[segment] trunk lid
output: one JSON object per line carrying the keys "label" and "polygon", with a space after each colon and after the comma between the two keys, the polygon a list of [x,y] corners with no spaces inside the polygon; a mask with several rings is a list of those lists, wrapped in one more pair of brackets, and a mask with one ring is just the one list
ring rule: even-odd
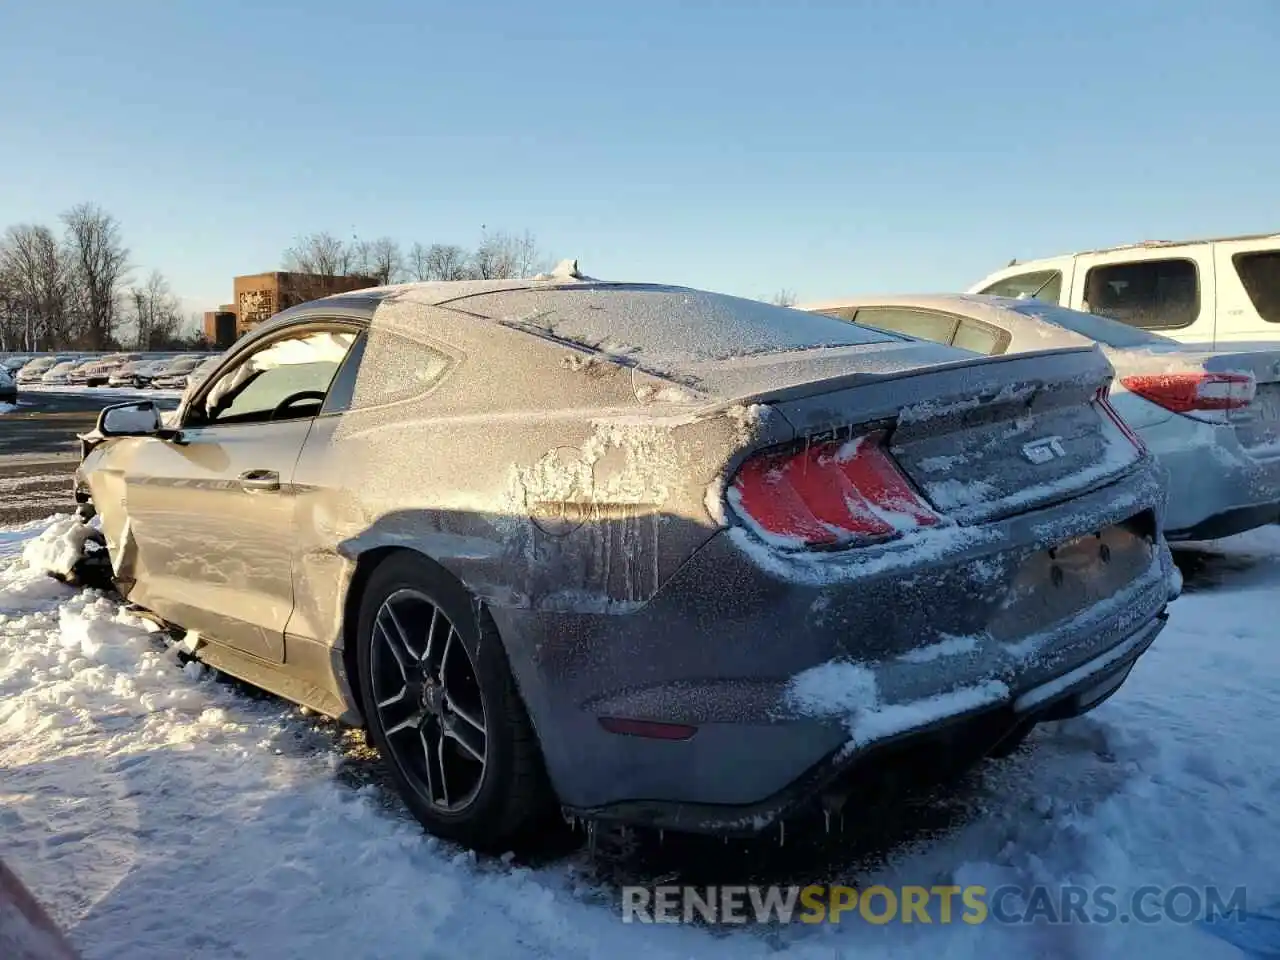
{"label": "trunk lid", "polygon": [[1242,446],[1257,456],[1280,456],[1280,345],[1243,350],[1210,350],[1171,345],[1173,346],[1110,351],[1110,357],[1117,371],[1117,380],[1132,375],[1204,371],[1211,373],[1247,373],[1253,376],[1257,384],[1255,398],[1248,406],[1226,410],[1193,412],[1184,415],[1209,422],[1230,424]]}
{"label": "trunk lid", "polygon": [[[922,352],[914,342],[900,352],[881,350],[840,372],[831,369],[832,357],[816,360],[808,377],[790,359],[780,364],[756,363],[759,389],[734,399],[772,405],[802,437],[817,439],[844,433],[861,434],[870,426],[889,426],[888,446],[897,463],[935,509],[961,523],[984,522],[1061,501],[1104,484],[1127,472],[1142,455],[1099,394],[1109,385],[1113,370],[1099,348],[1079,348],[981,358],[944,348]],[[716,379],[703,370],[699,378],[703,387],[716,387]],[[724,381],[742,387],[744,375],[739,369]],[[771,373],[776,385],[762,388]]]}

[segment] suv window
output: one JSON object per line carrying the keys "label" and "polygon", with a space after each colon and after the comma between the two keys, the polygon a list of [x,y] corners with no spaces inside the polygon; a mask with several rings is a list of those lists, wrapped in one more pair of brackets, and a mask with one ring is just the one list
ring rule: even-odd
{"label": "suv window", "polygon": [[1175,329],[1191,325],[1199,315],[1200,300],[1197,268],[1193,261],[1185,259],[1167,259],[1130,262],[1095,267],[1089,270],[1085,282],[1085,306],[1088,311],[1146,329]]}
{"label": "suv window", "polygon": [[1043,270],[1016,275],[1002,279],[982,290],[982,294],[1020,299],[1039,299],[1047,302],[1058,303],[1060,299],[1063,278],[1061,272],[1056,270]]}
{"label": "suv window", "polygon": [[1267,322],[1280,323],[1280,250],[1255,251],[1233,255],[1232,261],[1244,287],[1259,315]]}
{"label": "suv window", "polygon": [[922,309],[884,306],[858,309],[853,318],[855,322],[938,343],[950,344],[957,325],[958,317]]}
{"label": "suv window", "polygon": [[[253,423],[314,417],[319,411],[333,379],[356,335],[355,331],[318,331],[313,329],[269,342],[249,355],[218,377],[204,394],[197,421],[212,424]],[[284,408],[280,405],[289,398],[303,393],[312,395]]]}

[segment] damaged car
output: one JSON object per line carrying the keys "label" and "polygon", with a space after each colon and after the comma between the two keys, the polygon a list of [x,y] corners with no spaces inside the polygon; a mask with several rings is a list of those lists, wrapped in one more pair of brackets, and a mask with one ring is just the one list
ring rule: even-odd
{"label": "damaged car", "polygon": [[819,807],[834,809],[901,755],[971,761],[1012,748],[1037,722],[1084,713],[1113,694],[1160,631],[1178,584],[1162,532],[1163,492],[1151,459],[1107,402],[1113,370],[1096,346],[992,358],[769,304],[674,286],[595,281],[569,262],[535,279],[408,284],[347,293],[288,309],[237,342],[167,420],[147,401],[109,406],[84,438],[76,489],[82,517],[99,516],[110,577],[127,599],[184,632],[183,648],[207,664],[344,722],[365,726],[410,809],[432,833],[479,848],[504,850],[548,813],[701,833],[754,834]]}

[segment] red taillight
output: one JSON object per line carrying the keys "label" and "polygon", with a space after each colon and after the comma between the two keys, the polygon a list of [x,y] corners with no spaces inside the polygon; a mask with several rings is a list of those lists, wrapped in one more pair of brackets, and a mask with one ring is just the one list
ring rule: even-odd
{"label": "red taillight", "polygon": [[747,461],[739,471],[728,494],[733,505],[763,536],[780,539],[779,546],[838,546],[889,539],[906,530],[938,523],[941,518],[920,498],[883,447],[884,433],[875,433],[847,441],[814,444],[801,451],[760,456]]}
{"label": "red taillight", "polygon": [[1145,455],[1148,451],[1144,441],[1118,413],[1110,402],[1108,386],[1098,390],[1095,401],[1106,415],[1141,454]]}
{"label": "red taillight", "polygon": [[1128,376],[1121,379],[1124,386],[1134,393],[1175,413],[1236,409],[1248,406],[1253,402],[1256,392],[1256,379],[1250,373],[1219,373],[1192,371],[1172,373]]}

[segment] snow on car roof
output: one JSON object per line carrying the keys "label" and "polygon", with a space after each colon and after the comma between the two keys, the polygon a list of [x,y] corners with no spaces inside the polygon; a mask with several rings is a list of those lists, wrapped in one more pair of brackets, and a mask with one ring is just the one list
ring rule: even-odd
{"label": "snow on car roof", "polygon": [[459,280],[455,281],[417,281],[366,288],[350,293],[339,293],[315,302],[341,301],[356,298],[368,301],[395,300],[433,306],[482,294],[516,290],[546,288],[559,285],[587,283],[600,284],[605,282],[584,276],[579,270],[577,260],[567,259],[559,262],[551,271],[539,274],[532,278]]}

